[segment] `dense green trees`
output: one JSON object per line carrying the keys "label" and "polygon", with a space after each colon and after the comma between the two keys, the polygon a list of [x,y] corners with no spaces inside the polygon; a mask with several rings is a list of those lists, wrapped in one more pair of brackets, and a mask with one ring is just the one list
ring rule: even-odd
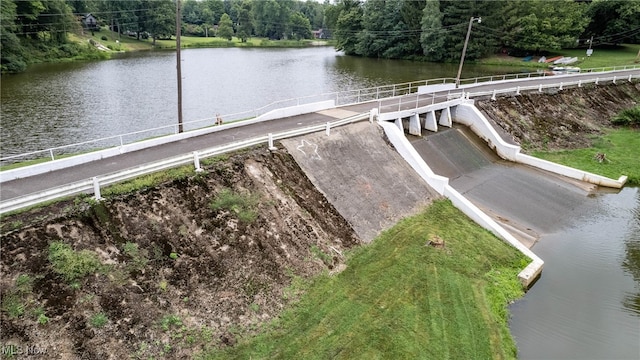
{"label": "dense green trees", "polygon": [[[182,30],[183,35],[237,37],[245,41],[252,36],[274,39],[300,39],[313,37],[311,30],[323,29],[323,37],[335,39],[335,48],[349,54],[370,57],[416,59],[432,61],[459,61],[470,18],[482,17],[482,23],[474,23],[466,55],[467,59],[472,60],[497,52],[509,52],[516,55],[541,53],[566,47],[640,42],[640,1],[612,0],[330,0],[321,3],[316,0],[181,0]],[[167,38],[175,33],[176,0],[0,0],[0,49],[2,71],[19,71],[32,61],[35,53],[50,50],[71,56],[78,48],[67,43],[67,35],[72,32],[82,32],[81,19],[90,12],[102,26],[108,26],[119,34]]]}
{"label": "dense green trees", "polygon": [[609,43],[640,42],[640,2],[620,0],[462,0],[458,1],[436,0],[338,0],[332,8],[326,8],[325,13],[337,43],[337,48],[353,55],[388,58],[412,58],[421,57],[430,61],[459,61],[470,18],[481,18],[483,22],[474,24],[466,55],[467,59],[476,59],[498,51],[508,51],[518,55],[539,53],[585,44],[585,40],[594,35],[594,45]]}

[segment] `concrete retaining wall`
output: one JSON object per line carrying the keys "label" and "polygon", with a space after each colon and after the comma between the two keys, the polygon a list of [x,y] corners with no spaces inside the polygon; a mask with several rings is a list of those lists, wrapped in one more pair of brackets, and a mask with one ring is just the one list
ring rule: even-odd
{"label": "concrete retaining wall", "polygon": [[383,121],[378,122],[383,128],[388,139],[394,146],[396,150],[427,183],[440,194],[444,194],[445,188],[448,184],[448,178],[435,174],[429,167],[409,142],[403,132],[394,123]]}
{"label": "concrete retaining wall", "polygon": [[289,107],[270,111],[253,119],[234,122],[218,126],[214,126],[156,138],[137,142],[121,146],[70,157],[33,165],[0,172],[0,183],[45,173],[57,170],[111,157],[118,155],[185,139],[204,135],[223,130],[286,117],[310,113],[328,109],[336,107],[334,99],[325,101]]}
{"label": "concrete retaining wall", "polygon": [[435,174],[424,161],[407,139],[404,134],[395,124],[389,122],[381,121],[379,123],[383,128],[389,140],[398,152],[427,183],[442,195],[451,200],[454,205],[478,224],[514,247],[533,261],[517,275],[519,279],[525,288],[528,288],[541,273],[544,263],[542,260],[513,236],[456,190],[448,184],[448,178],[441,176]]}
{"label": "concrete retaining wall", "polygon": [[486,141],[502,158],[531,166],[571,178],[605,187],[620,188],[627,182],[627,176],[622,176],[617,180],[612,179],[599,175],[558,164],[520,153],[520,147],[506,143],[493,128],[486,118],[473,104],[473,100],[468,100],[456,106],[454,113],[454,121],[469,126],[475,133]]}
{"label": "concrete retaining wall", "polygon": [[452,90],[456,88],[456,84],[454,83],[449,83],[445,84],[427,85],[420,86],[418,87],[418,91],[416,91],[420,94],[425,94],[437,92],[442,91]]}

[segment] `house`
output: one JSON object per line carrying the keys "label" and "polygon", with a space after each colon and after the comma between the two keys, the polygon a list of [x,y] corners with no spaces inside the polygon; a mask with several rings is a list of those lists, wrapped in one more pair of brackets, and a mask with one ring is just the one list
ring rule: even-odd
{"label": "house", "polygon": [[319,39],[328,39],[330,38],[329,33],[329,31],[325,29],[318,29],[320,30],[316,30],[312,31],[314,38]]}
{"label": "house", "polygon": [[91,14],[90,13],[85,15],[82,19],[83,26],[85,29],[92,30],[99,30],[99,27],[97,19]]}

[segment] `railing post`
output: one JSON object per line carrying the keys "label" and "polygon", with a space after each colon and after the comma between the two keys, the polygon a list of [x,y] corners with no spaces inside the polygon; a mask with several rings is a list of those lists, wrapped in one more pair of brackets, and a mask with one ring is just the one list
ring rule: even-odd
{"label": "railing post", "polygon": [[560,91],[563,90],[563,82],[561,82],[559,88]]}
{"label": "railing post", "polygon": [[416,106],[415,108],[417,109],[419,105],[419,94],[417,91],[416,96]]}
{"label": "railing post", "polygon": [[124,144],[123,142],[123,139],[122,135],[119,135],[120,145],[122,148]]}
{"label": "railing post", "polygon": [[520,86],[517,86],[516,91],[516,95],[520,95]]}
{"label": "railing post", "polygon": [[630,83],[632,80],[632,76],[630,73],[628,80]]}
{"label": "railing post", "polygon": [[55,160],[54,156],[53,149],[49,149],[50,153],[50,156],[52,161]]}
{"label": "railing post", "polygon": [[616,84],[616,76],[614,76],[613,79],[612,83],[613,81],[613,84]]}
{"label": "railing post", "polygon": [[326,125],[326,135],[329,136],[330,134],[330,122],[327,122]]}
{"label": "railing post", "polygon": [[93,177],[92,180],[93,180],[94,198],[95,200],[99,201],[102,199],[100,189],[100,185],[97,177]]}
{"label": "railing post", "polygon": [[273,133],[269,133],[268,136],[268,146],[269,150],[273,151],[277,149],[274,145],[273,137]]}
{"label": "railing post", "polygon": [[541,93],[542,93],[542,84],[539,84],[538,92]]}
{"label": "railing post", "polygon": [[598,85],[599,79],[600,78],[596,78],[595,83],[595,85]]}
{"label": "railing post", "polygon": [[357,103],[360,103],[361,99],[360,101],[361,97],[361,89],[358,89],[358,94]]}
{"label": "railing post", "polygon": [[491,99],[493,101],[497,100],[496,99],[496,89],[494,89],[493,92]]}
{"label": "railing post", "polygon": [[398,103],[398,111],[402,110],[401,109],[402,97],[400,97]]}
{"label": "railing post", "polygon": [[582,85],[582,80],[579,80],[578,83],[578,84],[579,89]]}
{"label": "railing post", "polygon": [[197,151],[194,151],[193,153],[194,159],[194,163],[195,171],[197,172],[201,172],[205,171],[201,168],[200,162],[199,155]]}
{"label": "railing post", "polygon": [[392,97],[395,97],[396,91],[396,85],[394,84],[393,86]]}

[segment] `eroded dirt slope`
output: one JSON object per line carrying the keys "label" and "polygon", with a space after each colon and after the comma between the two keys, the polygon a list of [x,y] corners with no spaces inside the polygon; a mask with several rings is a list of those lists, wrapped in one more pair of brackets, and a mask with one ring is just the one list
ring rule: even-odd
{"label": "eroded dirt slope", "polygon": [[[46,352],[46,358],[56,359],[159,358],[188,358],[208,346],[223,346],[235,343],[238,332],[250,332],[261,323],[274,317],[296,295],[295,278],[341,269],[344,251],[359,243],[351,227],[313,186],[289,154],[258,148],[206,166],[206,173],[93,205],[85,203],[62,203],[2,219],[2,255],[0,260],[2,301],[0,342],[14,350]],[[50,243],[68,243],[76,253],[85,250],[98,257],[102,265],[96,275],[81,276],[74,280],[65,279],[52,265]],[[235,199],[216,209],[209,205],[225,193]]]}
{"label": "eroded dirt slope", "polygon": [[610,126],[610,118],[620,111],[640,104],[640,82],[633,84],[621,80],[618,84],[600,85],[589,85],[578,88],[571,88],[551,93],[530,93],[517,96],[501,97],[494,101],[487,99],[476,101],[476,105],[485,115],[508,133],[512,135],[516,143],[520,144],[524,150],[547,149],[570,149],[590,146],[593,135],[602,134],[602,129]]}

